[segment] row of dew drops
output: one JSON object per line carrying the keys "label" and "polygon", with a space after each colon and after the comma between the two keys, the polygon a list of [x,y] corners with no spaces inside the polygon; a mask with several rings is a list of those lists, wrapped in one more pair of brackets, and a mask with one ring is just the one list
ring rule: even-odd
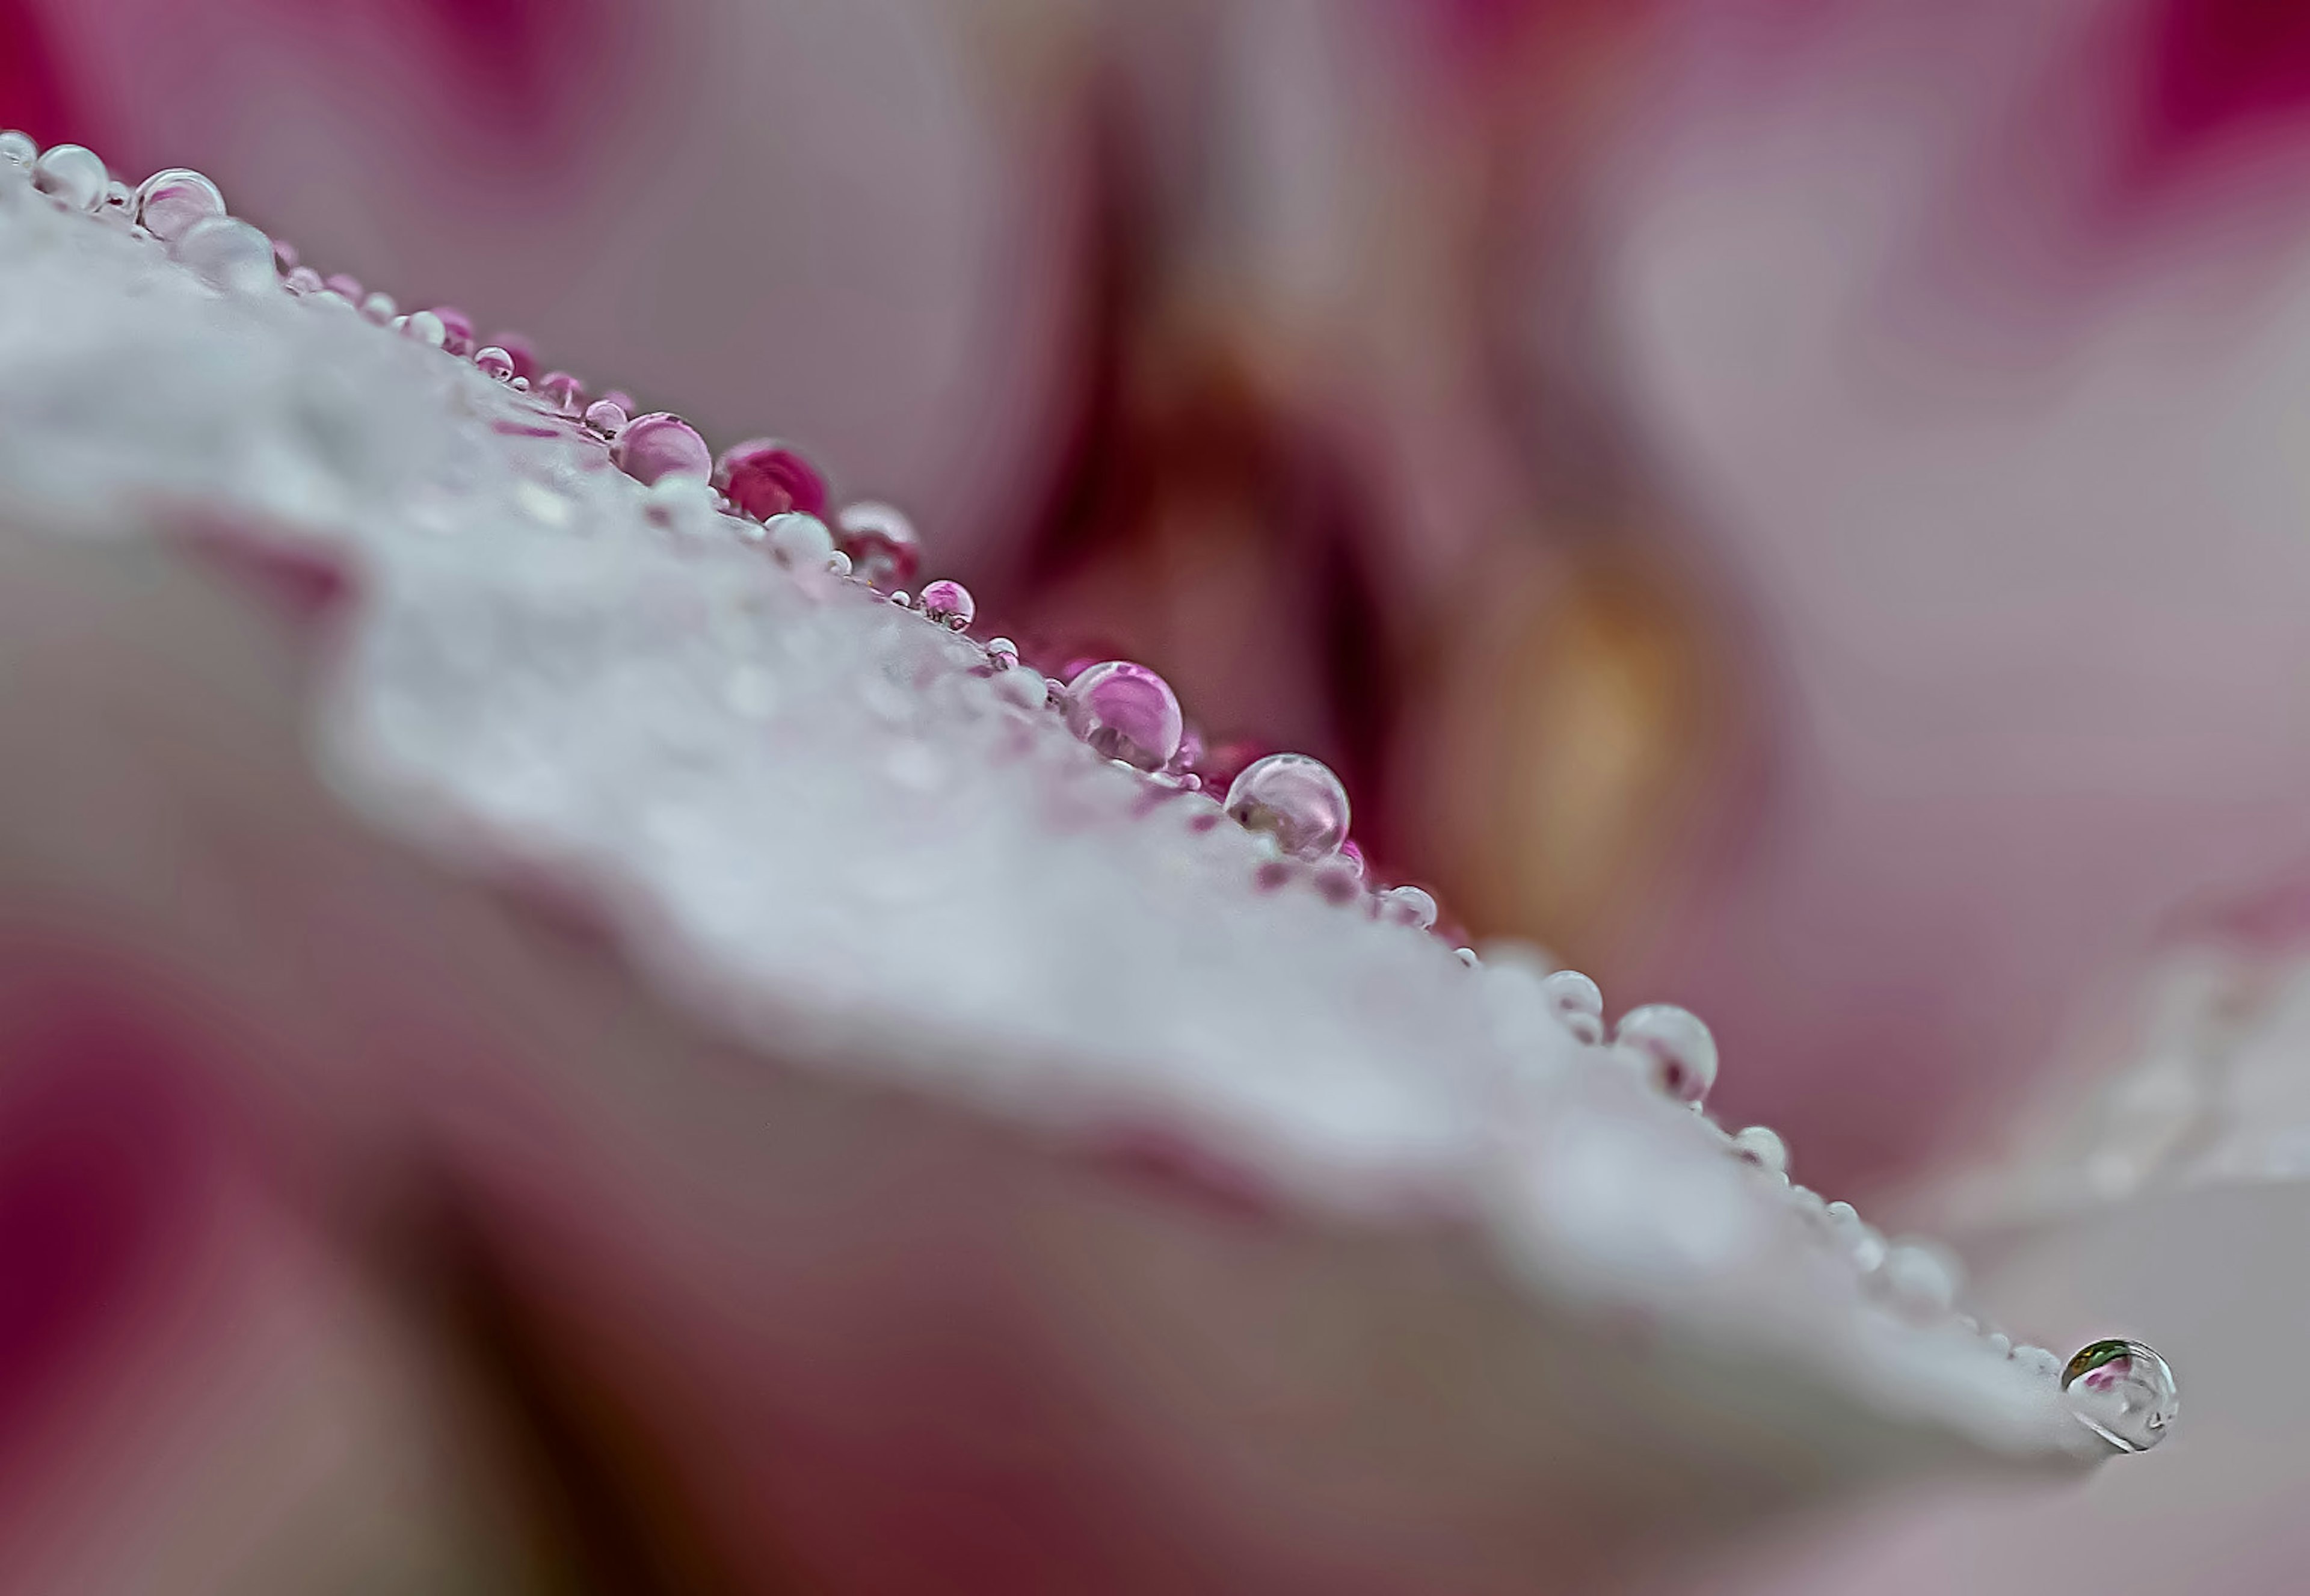
{"label": "row of dew drops", "polygon": [[[786,567],[821,566],[884,593],[888,602],[960,634],[976,620],[973,596],[958,582],[931,581],[913,598],[903,588],[921,566],[921,543],[908,516],[886,503],[853,502],[829,522],[826,477],[793,446],[770,438],[748,439],[715,456],[695,428],[671,412],[635,413],[632,400],[616,390],[594,395],[566,371],[538,372],[534,350],[516,334],[480,344],[469,317],[447,307],[403,313],[390,296],[300,264],[295,249],[229,213],[216,184],[196,170],[167,168],[132,189],[114,178],[99,156],[75,143],[41,149],[22,132],[0,131],[0,176],[22,175],[60,207],[109,220],[159,242],[183,265],[226,294],[287,293],[350,312],[460,360],[603,441],[616,466],[650,490],[654,519],[727,516]],[[1052,709],[1095,752],[1174,793],[1226,793],[1220,811],[1262,840],[1269,856],[1256,875],[1263,891],[1305,880],[1329,900],[1424,932],[1437,926],[1437,900],[1418,886],[1374,887],[1350,830],[1350,807],[1342,781],[1319,759],[1287,751],[1246,760],[1236,748],[1207,749],[1160,675],[1128,660],[1075,661],[1060,684],[1021,664],[1016,645],[1000,637],[984,644],[985,669],[1021,707]],[[1772,1129],[1754,1125],[1722,1137],[1727,1150],[1783,1189],[1886,1305],[1921,1323],[1950,1316],[1960,1282],[1956,1261],[1928,1242],[1889,1239],[1853,1208],[1789,1183],[1787,1146]],[[2068,1362],[1958,1316],[1997,1350],[2044,1378],[2056,1377],[2077,1420],[2119,1452],[2143,1452],[2161,1440],[2179,1409],[2175,1377],[2163,1357],[2138,1340],[2092,1342]],[[1628,1011],[1611,1030],[1608,1053],[1671,1098],[1700,1112],[1717,1072],[1717,1048],[1705,1023],[1680,1007],[1653,1003]],[[1457,949],[1461,961],[1505,984],[1532,985],[1550,1015],[1585,1046],[1607,1047],[1602,993],[1586,975],[1535,965],[1528,953],[1511,952],[1487,968],[1472,949]]]}

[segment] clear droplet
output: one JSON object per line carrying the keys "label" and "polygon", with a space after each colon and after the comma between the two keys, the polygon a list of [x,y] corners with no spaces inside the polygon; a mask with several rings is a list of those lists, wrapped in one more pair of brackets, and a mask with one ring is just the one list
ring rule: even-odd
{"label": "clear droplet", "polygon": [[230,216],[213,215],[194,221],[171,247],[176,259],[207,282],[228,293],[239,295],[269,291],[278,286],[270,238],[253,225]]}
{"label": "clear droplet", "polygon": [[136,225],[165,242],[175,242],[203,217],[224,216],[224,195],[211,180],[187,166],[169,166],[136,185]]}
{"label": "clear droplet", "polygon": [[615,439],[627,424],[627,416],[622,407],[609,399],[596,400],[585,410],[583,422],[587,428],[604,438]]}
{"label": "clear droplet", "polygon": [[1168,764],[1177,751],[1184,732],[1183,716],[1175,694],[1159,675],[1143,666],[1127,661],[1107,661],[1086,668],[1068,681],[1066,721],[1071,731],[1094,750],[1142,771],[1158,771]]}
{"label": "clear droplet", "polygon": [[439,349],[447,348],[447,334],[441,317],[432,310],[423,310],[410,314],[404,326],[404,335],[430,347]]}
{"label": "clear droplet", "polygon": [[473,357],[474,366],[485,375],[500,382],[509,382],[516,374],[515,365],[509,354],[500,347],[493,345],[482,348]]}
{"label": "clear droplet", "polygon": [[1463,967],[1472,969],[1480,967],[1481,963],[1481,958],[1472,947],[1462,947],[1455,950],[1455,955]]}
{"label": "clear droplet", "polygon": [[1744,1128],[1731,1139],[1736,1154],[1747,1161],[1776,1173],[1786,1173],[1789,1160],[1786,1145],[1783,1138],[1770,1128],[1759,1125]]}
{"label": "clear droplet", "polygon": [[65,143],[52,146],[39,156],[32,168],[34,186],[70,209],[92,213],[101,206],[110,178],[103,161],[91,151],[79,144]]}
{"label": "clear droplet", "polygon": [[29,170],[39,159],[39,146],[30,135],[18,129],[0,130],[0,166]]}
{"label": "clear droplet", "polygon": [[548,372],[535,383],[534,392],[558,414],[567,417],[578,417],[583,412],[583,386],[579,379],[567,371]]}
{"label": "clear droplet", "polygon": [[975,617],[975,601],[967,588],[952,581],[942,580],[931,583],[922,590],[918,606],[920,612],[927,618],[958,631],[965,629]]}
{"label": "clear droplet", "polygon": [[1620,1019],[1614,1036],[1614,1050],[1646,1075],[1658,1089],[1676,1100],[1698,1107],[1712,1087],[1717,1072],[1717,1049],[1708,1028],[1696,1016],[1676,1005],[1653,1004],[1631,1010]]}
{"label": "clear droplet", "polygon": [[1593,1045],[1602,1038],[1603,996],[1598,984],[1590,977],[1577,970],[1554,970],[1541,979],[1541,990],[1555,1016],[1585,1042]]}
{"label": "clear droplet", "polygon": [[2173,1372],[2160,1355],[2142,1342],[2106,1339],[2081,1349],[2061,1372],[2061,1386],[2071,1411],[2080,1423],[2123,1453],[2141,1453],[2162,1442],[2178,1413],[2178,1390]]}
{"label": "clear droplet", "polygon": [[292,295],[302,297],[324,292],[324,282],[319,273],[312,268],[300,265],[291,269],[283,279],[283,286]]}
{"label": "clear droplet", "polygon": [[633,418],[617,432],[612,461],[628,474],[647,486],[672,473],[706,480],[713,473],[713,456],[699,434],[680,417],[662,411]]}
{"label": "clear droplet", "polygon": [[828,556],[825,568],[837,577],[848,578],[852,573],[852,566],[848,556],[838,549]]}
{"label": "clear droplet", "polygon": [[740,443],[725,451],[713,467],[713,482],[742,513],[761,522],[792,511],[822,518],[829,506],[825,478],[805,456],[791,446],[777,439],[757,438]]}
{"label": "clear droplet", "polygon": [[[1407,885],[1391,889],[1378,894],[1375,900],[1376,912],[1381,920],[1409,925],[1425,931],[1433,928],[1438,915],[1438,906],[1432,896],[1419,887]],[[1359,880],[1360,871],[1351,871],[1351,878]]]}
{"label": "clear droplet", "polygon": [[100,213],[109,221],[133,221],[135,205],[135,194],[117,179],[109,181],[100,206]]}
{"label": "clear droplet", "polygon": [[1264,757],[1244,768],[1229,785],[1225,805],[1228,815],[1249,830],[1272,837],[1285,854],[1310,862],[1335,853],[1347,837],[1351,812],[1344,786],[1326,765],[1308,756],[1282,752]]}
{"label": "clear droplet", "polygon": [[876,501],[863,501],[845,507],[838,517],[840,542],[858,574],[875,586],[910,582],[919,568],[921,555],[920,540],[909,518],[894,507]]}
{"label": "clear droplet", "polygon": [[986,642],[986,652],[989,666],[997,672],[1018,668],[1020,659],[1017,646],[1011,638],[999,637]]}
{"label": "clear droplet", "polygon": [[763,524],[763,534],[769,550],[784,562],[797,568],[823,564],[835,551],[831,532],[818,516],[797,512],[777,514]]}

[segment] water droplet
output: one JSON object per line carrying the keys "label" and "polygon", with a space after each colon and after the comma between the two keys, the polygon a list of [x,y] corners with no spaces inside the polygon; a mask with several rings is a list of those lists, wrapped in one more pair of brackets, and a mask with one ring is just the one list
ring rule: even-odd
{"label": "water droplet", "polygon": [[1759,1125],[1744,1128],[1732,1138],[1732,1144],[1736,1154],[1745,1160],[1774,1172],[1785,1173],[1789,1161],[1788,1151],[1784,1139],[1770,1128]]}
{"label": "water droplet", "polygon": [[447,333],[440,317],[430,309],[410,314],[404,326],[404,335],[430,347],[439,349],[446,348]]}
{"label": "water droplet", "polygon": [[365,287],[359,279],[349,273],[338,273],[326,277],[324,283],[326,288],[344,298],[349,303],[358,305],[366,294]]}
{"label": "water droplet", "polygon": [[1012,639],[1002,636],[989,641],[985,646],[989,666],[997,672],[1016,668],[1020,663],[1017,646]]}
{"label": "water droplet", "polygon": [[556,413],[567,417],[578,417],[583,412],[583,386],[579,379],[568,372],[556,371],[548,373],[535,383],[534,391]]}
{"label": "water droplet", "polygon": [[110,178],[103,162],[96,154],[81,144],[65,143],[53,146],[39,156],[32,168],[34,186],[72,210],[92,213],[101,206]]}
{"label": "water droplet", "polygon": [[486,376],[501,382],[508,382],[515,375],[514,363],[510,356],[501,347],[491,345],[478,350],[473,358],[474,366]]}
{"label": "water droplet", "polygon": [[607,399],[596,400],[586,409],[583,418],[585,426],[605,438],[615,439],[627,424],[627,416],[622,407]]}
{"label": "water droplet", "polygon": [[379,291],[372,291],[360,303],[360,308],[364,317],[373,323],[383,326],[394,320],[398,312],[397,303],[391,295]]}
{"label": "water droplet", "polygon": [[537,378],[539,368],[534,343],[525,335],[515,332],[501,332],[491,339],[491,345],[502,351],[511,362],[515,376],[532,380]]}
{"label": "water droplet", "polygon": [[801,453],[777,439],[754,438],[734,445],[713,465],[713,482],[741,512],[765,523],[775,516],[795,511],[822,518],[829,505],[824,477]]}
{"label": "water droplet", "polygon": [[851,557],[855,570],[873,585],[910,582],[920,567],[921,542],[910,520],[893,506],[875,501],[862,501],[846,507],[838,517],[841,546]]}
{"label": "water droplet", "polygon": [[1142,665],[1124,661],[1108,661],[1089,666],[1068,681],[1066,722],[1071,731],[1096,751],[1146,772],[1163,769],[1176,753],[1184,731],[1182,713],[1174,693],[1159,675]]}
{"label": "water droplet", "polygon": [[195,221],[172,245],[175,257],[205,281],[230,294],[252,294],[270,291],[278,285],[270,238],[251,224],[229,216],[213,215]]}
{"label": "water droplet", "polygon": [[283,279],[283,286],[291,294],[301,297],[324,291],[324,284],[319,273],[311,268],[300,265],[291,268]]}
{"label": "water droplet", "polygon": [[30,135],[15,129],[0,130],[0,165],[29,170],[39,159],[39,146]]}
{"label": "water droplet", "polygon": [[1541,978],[1540,985],[1552,1013],[1584,1042],[1591,1045],[1602,1038],[1603,995],[1594,980],[1577,970],[1554,970]]}
{"label": "water droplet", "polygon": [[1698,1017],[1678,1006],[1654,1003],[1632,1010],[1622,1017],[1614,1034],[1614,1051],[1644,1073],[1666,1096],[1698,1107],[1712,1087],[1717,1072],[1717,1050],[1709,1029]]}
{"label": "water droplet", "polygon": [[2086,1427],[2123,1453],[2143,1453],[2161,1442],[2178,1413],[2178,1391],[2173,1372],[2160,1355],[2141,1341],[2106,1339],[2080,1350],[2061,1372],[2061,1386],[2072,1413]]}
{"label": "water droplet", "polygon": [[1305,755],[1281,752],[1255,760],[1243,769],[1228,787],[1226,813],[1249,830],[1272,837],[1282,852],[1295,858],[1315,861],[1334,853],[1347,838],[1350,816],[1348,796],[1339,778],[1323,762]]}
{"label": "water droplet", "polygon": [[135,195],[117,179],[109,181],[101,204],[101,214],[109,221],[133,221],[135,205]]}
{"label": "water droplet", "polygon": [[1898,1305],[1921,1315],[1947,1312],[1954,1302],[1961,1279],[1961,1270],[1954,1259],[1933,1246],[1915,1241],[1904,1241],[1889,1245],[1880,1267],[1878,1282]]}
{"label": "water droplet", "polygon": [[910,607],[911,600],[910,596],[904,589],[891,591],[887,596],[887,602],[895,607],[906,609]]}
{"label": "water droplet", "polygon": [[798,512],[778,513],[762,525],[765,541],[771,551],[787,565],[799,568],[822,564],[835,550],[831,531],[817,516]]}
{"label": "water droplet", "polygon": [[847,578],[852,575],[852,565],[848,556],[838,549],[827,557],[826,568],[832,574],[839,577]]}
{"label": "water droplet", "polygon": [[[1432,928],[1437,917],[1438,906],[1432,895],[1415,886],[1405,885],[1391,889],[1377,895],[1375,900],[1376,912],[1382,920],[1412,926],[1423,931]],[[1352,878],[1360,878],[1360,870],[1350,872]]]}
{"label": "water droplet", "polygon": [[682,418],[663,411],[633,418],[618,431],[612,455],[615,464],[628,474],[647,486],[672,473],[708,480],[713,473],[713,457],[700,435]]}
{"label": "water droplet", "polygon": [[2002,1331],[1992,1331],[1984,1339],[1990,1350],[2001,1357],[2010,1356],[2013,1346],[2010,1336]]}
{"label": "water droplet", "polygon": [[439,320],[444,330],[443,347],[452,353],[463,357],[471,353],[475,345],[473,323],[468,315],[452,307],[435,307],[431,312]]}
{"label": "water droplet", "polygon": [[1465,968],[1476,968],[1481,967],[1481,958],[1473,948],[1463,947],[1455,950],[1455,955]]}
{"label": "water droplet", "polygon": [[953,581],[941,580],[927,585],[922,591],[918,605],[921,614],[956,631],[965,630],[975,618],[975,601],[967,588]]}

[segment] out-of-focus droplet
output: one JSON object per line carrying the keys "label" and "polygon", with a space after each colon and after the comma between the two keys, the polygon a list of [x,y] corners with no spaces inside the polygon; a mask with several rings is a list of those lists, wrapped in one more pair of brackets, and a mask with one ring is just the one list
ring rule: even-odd
{"label": "out-of-focus droplet", "polygon": [[1776,1173],[1786,1173],[1789,1158],[1785,1142],[1778,1133],[1767,1127],[1759,1125],[1744,1128],[1731,1139],[1735,1153],[1747,1161]]}
{"label": "out-of-focus droplet", "polygon": [[852,575],[852,566],[848,556],[838,549],[828,556],[825,568],[832,574],[839,577],[847,578]]}
{"label": "out-of-focus droplet", "polygon": [[1481,960],[1476,950],[1470,947],[1462,947],[1455,950],[1455,955],[1464,967],[1472,969],[1481,967]]}
{"label": "out-of-focus droplet", "polygon": [[1592,1045],[1602,1039],[1603,999],[1601,990],[1593,979],[1578,970],[1554,970],[1541,979],[1541,990],[1552,1013],[1584,1042]]}
{"label": "out-of-focus droplet", "polygon": [[347,273],[337,273],[325,278],[325,287],[342,296],[350,303],[357,305],[366,295],[366,286],[357,278]]}
{"label": "out-of-focus droplet", "polygon": [[558,414],[567,417],[578,417],[583,411],[583,386],[579,379],[568,372],[555,371],[545,374],[534,383],[534,392]]}
{"label": "out-of-focus droplet", "polygon": [[1177,750],[1184,728],[1182,713],[1174,692],[1157,672],[1132,662],[1108,661],[1090,665],[1067,682],[1067,724],[1074,734],[1097,751],[1142,771],[1157,771],[1168,765]]}
{"label": "out-of-focus droplet", "polygon": [[1715,1080],[1718,1064],[1717,1049],[1706,1025],[1688,1011],[1671,1004],[1652,1004],[1631,1010],[1622,1017],[1614,1033],[1614,1050],[1670,1097],[1698,1107]]}
{"label": "out-of-focus droplet", "polygon": [[2061,1372],[2061,1386],[2072,1414],[2087,1427],[2123,1453],[2141,1453],[2162,1442],[2178,1413],[2178,1387],[2170,1367],[2158,1352],[2140,1341],[2106,1339],[2080,1350]]}
{"label": "out-of-focus droplet", "polygon": [[918,606],[921,613],[928,619],[958,631],[966,629],[975,618],[975,601],[966,587],[957,582],[940,580],[925,585],[921,594]]}
{"label": "out-of-focus droplet", "polygon": [[195,221],[173,242],[174,257],[209,283],[232,295],[253,294],[272,291],[278,286],[270,238],[250,223],[229,216],[213,215]]}
{"label": "out-of-focus droplet", "polygon": [[1016,644],[1007,637],[999,637],[988,641],[986,650],[989,666],[998,672],[1016,668],[1020,662]]}
{"label": "out-of-focus droplet", "polygon": [[360,302],[360,308],[365,319],[380,325],[389,324],[398,313],[397,303],[391,295],[379,291],[372,291]]}
{"label": "out-of-focus droplet", "polygon": [[[1432,896],[1419,887],[1405,885],[1391,889],[1377,895],[1374,905],[1378,917],[1385,921],[1410,925],[1424,931],[1433,928],[1438,915],[1438,906]],[[1356,871],[1350,873],[1359,878],[1361,872]]]}
{"label": "out-of-focus droplet", "polygon": [[501,347],[491,345],[478,350],[473,358],[474,366],[485,375],[499,382],[509,382],[516,374],[512,359]]}
{"label": "out-of-focus droplet", "polygon": [[1311,862],[1333,854],[1347,838],[1351,813],[1344,786],[1328,767],[1309,756],[1280,752],[1254,761],[1236,776],[1228,790],[1225,807],[1228,815],[1247,829],[1272,837],[1283,854]]}
{"label": "out-of-focus droplet", "polygon": [[443,347],[452,353],[463,357],[470,354],[475,346],[473,324],[471,317],[462,311],[452,307],[435,307],[431,312],[439,320],[444,330]]}
{"label": "out-of-focus droplet", "polygon": [[618,431],[612,458],[620,468],[647,486],[671,473],[707,480],[713,473],[713,456],[700,435],[682,418],[662,411],[633,418]]}
{"label": "out-of-focus droplet", "polygon": [[422,310],[409,315],[404,327],[404,335],[436,350],[446,348],[446,332],[440,317],[432,310]]}
{"label": "out-of-focus droplet", "polygon": [[19,129],[0,130],[0,166],[29,170],[39,159],[39,148],[36,141]]}
{"label": "out-of-focus droplet", "polygon": [[795,511],[774,516],[763,524],[763,537],[772,553],[795,569],[821,565],[835,551],[832,533],[819,517]]}
{"label": "out-of-focus droplet", "polygon": [[877,501],[863,501],[845,507],[838,518],[841,547],[850,555],[857,573],[874,586],[910,582],[919,569],[921,556],[920,540],[909,518],[894,507]]}
{"label": "out-of-focus droplet", "polygon": [[583,419],[586,426],[605,438],[615,439],[628,424],[627,415],[621,406],[607,399],[596,401],[586,409]]}
{"label": "out-of-focus droplet", "polygon": [[713,483],[742,513],[764,523],[776,516],[794,511],[821,518],[827,511],[828,497],[824,476],[798,450],[777,439],[757,438],[742,442],[725,451],[713,466]]}
{"label": "out-of-focus droplet", "polygon": [[34,186],[70,209],[92,213],[101,206],[110,178],[103,161],[92,152],[79,144],[65,143],[52,146],[39,156],[32,167]]}
{"label": "out-of-focus droplet", "polygon": [[1880,1265],[1878,1282],[1897,1304],[1915,1313],[1930,1314],[1946,1312],[1953,1305],[1960,1282],[1960,1271],[1954,1260],[1930,1245],[1914,1241],[1904,1241],[1889,1245]]}
{"label": "out-of-focus droplet", "polygon": [[291,294],[302,297],[324,292],[324,282],[319,273],[312,268],[300,265],[291,269],[282,281],[284,287]]}

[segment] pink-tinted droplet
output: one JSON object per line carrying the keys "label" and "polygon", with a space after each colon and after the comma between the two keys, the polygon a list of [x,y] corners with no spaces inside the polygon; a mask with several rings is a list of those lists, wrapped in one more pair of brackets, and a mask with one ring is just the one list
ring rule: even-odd
{"label": "pink-tinted droplet", "polygon": [[1246,768],[1229,787],[1226,812],[1246,828],[1272,836],[1286,855],[1315,861],[1333,853],[1347,837],[1350,816],[1347,794],[1337,776],[1324,763],[1306,755],[1285,753],[1266,756]]}
{"label": "pink-tinted droplet", "polygon": [[534,342],[525,335],[516,332],[501,331],[491,338],[491,346],[503,350],[512,362],[514,375],[535,382],[539,374],[539,365]]}
{"label": "pink-tinted droplet", "polygon": [[775,439],[755,438],[736,445],[725,452],[714,468],[713,481],[741,512],[763,522],[777,515],[795,512],[823,518],[829,497],[823,475],[803,455],[790,446]]}
{"label": "pink-tinted droplet", "polygon": [[[166,169],[152,175],[137,188],[135,198],[135,221],[150,233],[165,241],[174,241],[205,216],[225,214],[226,204],[215,184],[200,172],[186,169]],[[279,255],[275,248],[276,272]]]}
{"label": "pink-tinted droplet", "polygon": [[582,413],[584,407],[584,389],[579,379],[568,372],[553,371],[535,380],[533,391],[560,415],[575,417]]}
{"label": "pink-tinted droplet", "polygon": [[351,303],[358,305],[365,296],[366,291],[360,281],[349,273],[340,273],[326,277],[324,283],[326,288],[342,295]]}
{"label": "pink-tinted droplet", "polygon": [[942,579],[927,585],[921,592],[918,606],[920,612],[929,619],[958,631],[965,629],[975,618],[975,601],[968,589],[959,583]]}
{"label": "pink-tinted droplet", "polygon": [[1185,728],[1177,698],[1161,677],[1148,668],[1127,661],[1107,661],[1090,666],[1069,681],[1067,719],[1070,729],[1097,751],[1147,772],[1162,769],[1177,753]]}
{"label": "pink-tinted droplet", "polygon": [[713,473],[713,456],[700,435],[682,419],[669,412],[651,412],[630,420],[618,433],[612,458],[621,470],[647,486],[677,473],[708,480]]}
{"label": "pink-tinted droplet", "polygon": [[445,334],[443,347],[454,355],[469,356],[475,347],[474,326],[472,318],[461,310],[449,307],[435,307],[431,313],[440,320]]}
{"label": "pink-tinted droplet", "polygon": [[515,365],[508,353],[500,347],[491,345],[477,351],[473,357],[473,363],[484,375],[501,382],[510,381],[515,374]]}
{"label": "pink-tinted droplet", "polygon": [[1374,912],[1382,921],[1409,925],[1426,932],[1436,924],[1439,906],[1432,896],[1420,888],[1406,885],[1391,889],[1377,895],[1374,900]]}
{"label": "pink-tinted droplet", "polygon": [[284,286],[292,295],[304,296],[323,291],[326,286],[319,273],[311,267],[300,265],[290,269],[284,279]]}
{"label": "pink-tinted droplet", "polygon": [[628,424],[627,414],[621,406],[606,398],[595,402],[586,409],[583,418],[586,426],[605,438],[616,438]]}
{"label": "pink-tinted droplet", "polygon": [[841,549],[852,559],[854,572],[875,586],[911,582],[919,568],[921,557],[920,541],[910,519],[894,507],[875,501],[862,501],[845,507],[838,516],[838,537]]}
{"label": "pink-tinted droplet", "polygon": [[1614,1032],[1614,1051],[1670,1097],[1698,1107],[1713,1086],[1718,1069],[1718,1050],[1706,1025],[1689,1011],[1673,1005],[1651,1003],[1630,1011],[1621,1018]]}

